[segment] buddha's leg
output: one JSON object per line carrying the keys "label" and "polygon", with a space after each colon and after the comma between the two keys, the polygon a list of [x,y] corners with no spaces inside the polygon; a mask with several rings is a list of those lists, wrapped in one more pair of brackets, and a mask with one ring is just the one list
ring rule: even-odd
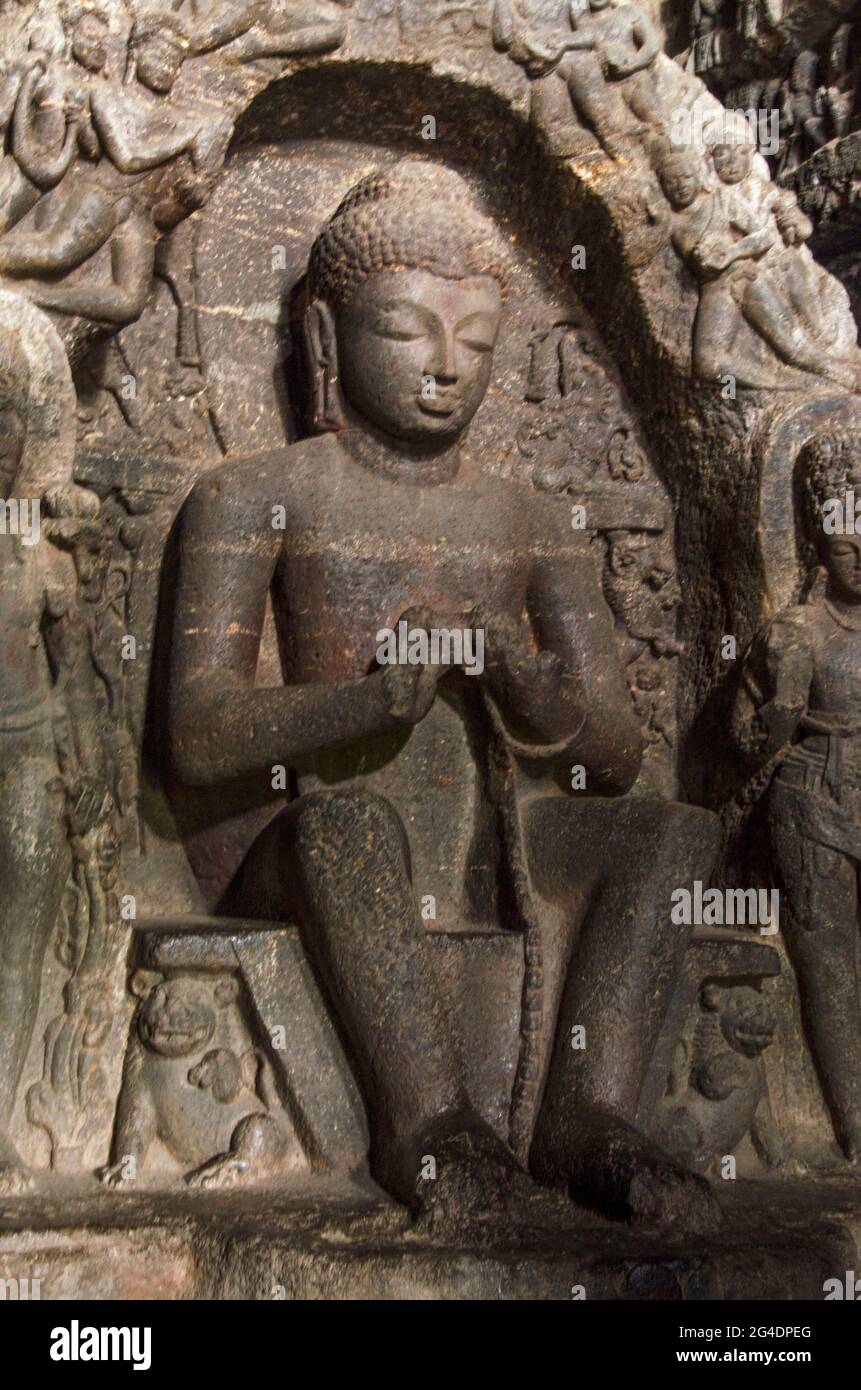
{"label": "buddha's leg", "polygon": [[0,1006],[0,1196],[24,1187],[27,1180],[9,1133],[13,1109],[38,1012],[42,967],[47,944],[57,923],[68,866],[64,825],[47,785],[57,774],[56,764],[45,746],[45,733],[41,730],[30,733],[0,733]]}
{"label": "buddha's leg", "polygon": [[[597,798],[579,802],[547,799],[534,807],[527,825],[536,888],[564,902],[566,878],[570,886],[572,951],[561,1001],[544,1100],[536,1129],[531,1162],[536,1175],[553,1182],[564,1182],[612,1212],[642,1220],[676,1220],[693,1225],[714,1220],[713,1204],[704,1181],[685,1171],[642,1135],[636,1126],[641,1091],[693,930],[671,922],[671,895],[675,889],[708,880],[718,849],[719,825],[715,817],[697,808],[637,799],[615,801]],[[582,1028],[583,1047],[572,1048],[573,1028]],[[577,892],[584,879],[581,866],[586,866],[587,895]]]}
{"label": "buddha's leg", "polygon": [[825,1097],[831,1111],[837,1137],[848,1159],[861,1162],[861,997],[859,993],[858,956],[859,910],[856,866],[840,853],[814,844],[792,830],[784,818],[772,823],[772,839],[781,890],[780,922],[798,978],[802,1015]]}
{"label": "buddha's leg", "polygon": [[383,797],[356,789],[308,795],[293,804],[271,825],[250,855],[228,904],[231,911],[252,903],[254,911],[276,918],[299,917],[305,945],[333,1014],[340,1024],[371,1114],[372,1170],[382,1185],[412,1204],[432,1194],[416,1189],[422,1156],[434,1155],[439,1167],[459,1162],[456,1138],[468,1135],[469,1160],[486,1163],[488,1183],[511,1172],[515,1161],[474,1111],[464,1091],[459,1050],[411,883],[407,837],[398,814]]}

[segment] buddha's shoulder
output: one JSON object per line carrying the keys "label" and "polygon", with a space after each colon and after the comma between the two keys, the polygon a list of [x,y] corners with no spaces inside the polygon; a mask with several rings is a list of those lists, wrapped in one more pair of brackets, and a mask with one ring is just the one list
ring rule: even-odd
{"label": "buddha's shoulder", "polygon": [[267,451],[233,458],[206,472],[196,481],[189,500],[192,505],[223,508],[236,511],[261,505],[289,504],[290,500],[338,463],[343,455],[332,435],[320,435]]}

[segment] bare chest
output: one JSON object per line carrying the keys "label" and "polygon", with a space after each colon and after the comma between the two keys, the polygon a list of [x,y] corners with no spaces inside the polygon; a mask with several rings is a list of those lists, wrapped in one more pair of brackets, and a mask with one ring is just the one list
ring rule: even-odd
{"label": "bare chest", "polygon": [[494,505],[494,496],[447,488],[399,487],[374,480],[360,496],[356,487],[344,488],[324,505],[310,498],[295,523],[287,527],[272,594],[283,652],[288,652],[294,678],[361,674],[368,669],[378,644],[377,632],[394,626],[408,608],[426,609],[444,625],[465,626],[475,605],[491,604],[495,610],[520,614],[525,602],[531,558],[530,547],[514,510]]}

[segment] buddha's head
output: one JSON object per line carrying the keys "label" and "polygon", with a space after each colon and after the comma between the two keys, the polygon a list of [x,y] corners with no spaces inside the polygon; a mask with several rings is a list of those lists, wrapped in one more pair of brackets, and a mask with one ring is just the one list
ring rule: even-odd
{"label": "buddha's head", "polygon": [[507,280],[507,253],[493,224],[474,207],[467,184],[456,174],[441,166],[407,160],[367,177],[352,189],[318,237],[311,254],[306,329],[314,386],[314,410],[317,429],[340,428],[348,411],[395,440],[422,445],[449,445],[466,429],[480,406],[488,386]]}

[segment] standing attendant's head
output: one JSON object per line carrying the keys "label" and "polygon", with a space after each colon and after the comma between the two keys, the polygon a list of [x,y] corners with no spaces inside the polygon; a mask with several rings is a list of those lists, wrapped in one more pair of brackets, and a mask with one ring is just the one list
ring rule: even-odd
{"label": "standing attendant's head", "polygon": [[861,455],[857,438],[850,434],[835,433],[814,439],[803,451],[800,465],[806,514],[806,525],[812,556],[825,572],[829,597],[847,604],[861,604],[861,534],[855,531],[855,516],[861,514],[861,507],[856,511],[856,501],[861,504]]}

